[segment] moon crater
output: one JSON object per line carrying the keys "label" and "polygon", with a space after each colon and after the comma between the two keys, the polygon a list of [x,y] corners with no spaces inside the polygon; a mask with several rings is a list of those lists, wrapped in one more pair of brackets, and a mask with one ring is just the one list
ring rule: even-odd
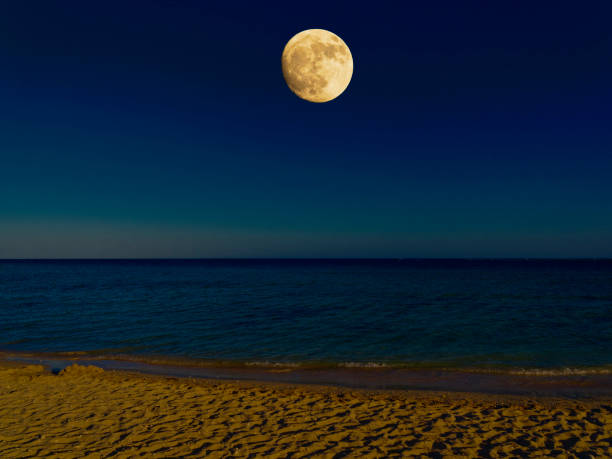
{"label": "moon crater", "polygon": [[281,58],[283,75],[289,87],[298,97],[313,102],[326,102],[336,98],[344,91],[350,82],[353,70],[353,63],[352,56],[348,47],[337,35],[322,29],[310,29],[301,32],[291,38],[285,47]]}

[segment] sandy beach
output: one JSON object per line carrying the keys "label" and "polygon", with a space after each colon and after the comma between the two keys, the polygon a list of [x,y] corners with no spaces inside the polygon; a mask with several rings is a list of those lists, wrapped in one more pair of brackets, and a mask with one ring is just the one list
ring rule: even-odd
{"label": "sandy beach", "polygon": [[0,458],[52,457],[446,457],[612,457],[612,403],[607,400],[566,400],[455,393],[399,391],[365,391],[319,386],[306,386],[164,377],[105,370],[91,366],[72,365],[55,376],[42,366],[3,362],[0,372]]}

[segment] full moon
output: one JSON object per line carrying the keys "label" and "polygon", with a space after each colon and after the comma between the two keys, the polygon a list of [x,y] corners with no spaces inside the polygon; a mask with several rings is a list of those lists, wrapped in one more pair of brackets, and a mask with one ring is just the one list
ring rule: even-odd
{"label": "full moon", "polygon": [[334,99],[344,92],[350,82],[353,71],[353,61],[351,53],[348,47],[341,38],[331,32],[321,29],[309,29],[301,32],[292,37],[284,48],[281,59],[283,75],[288,86],[297,96],[308,101],[320,103]]}

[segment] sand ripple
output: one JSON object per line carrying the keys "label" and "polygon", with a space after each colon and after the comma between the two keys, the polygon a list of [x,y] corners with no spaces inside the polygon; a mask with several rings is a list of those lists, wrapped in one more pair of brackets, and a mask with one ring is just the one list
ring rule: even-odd
{"label": "sand ripple", "polygon": [[612,457],[612,405],[607,402],[554,401],[444,394],[394,393],[374,393],[326,388],[295,387],[238,382],[217,382],[136,375],[73,365],[56,376],[44,371],[43,367],[0,368],[0,458],[53,457],[322,457]]}

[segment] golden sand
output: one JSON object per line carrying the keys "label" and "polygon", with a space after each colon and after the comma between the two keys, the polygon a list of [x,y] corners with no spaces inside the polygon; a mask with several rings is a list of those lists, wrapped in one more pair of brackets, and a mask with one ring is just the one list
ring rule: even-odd
{"label": "golden sand", "polygon": [[5,363],[0,370],[0,458],[56,457],[346,457],[612,457],[612,405],[605,401],[534,400],[463,394],[396,392],[370,392],[329,388],[183,379],[141,375],[73,365],[59,375],[53,375],[40,366],[10,366]]}

